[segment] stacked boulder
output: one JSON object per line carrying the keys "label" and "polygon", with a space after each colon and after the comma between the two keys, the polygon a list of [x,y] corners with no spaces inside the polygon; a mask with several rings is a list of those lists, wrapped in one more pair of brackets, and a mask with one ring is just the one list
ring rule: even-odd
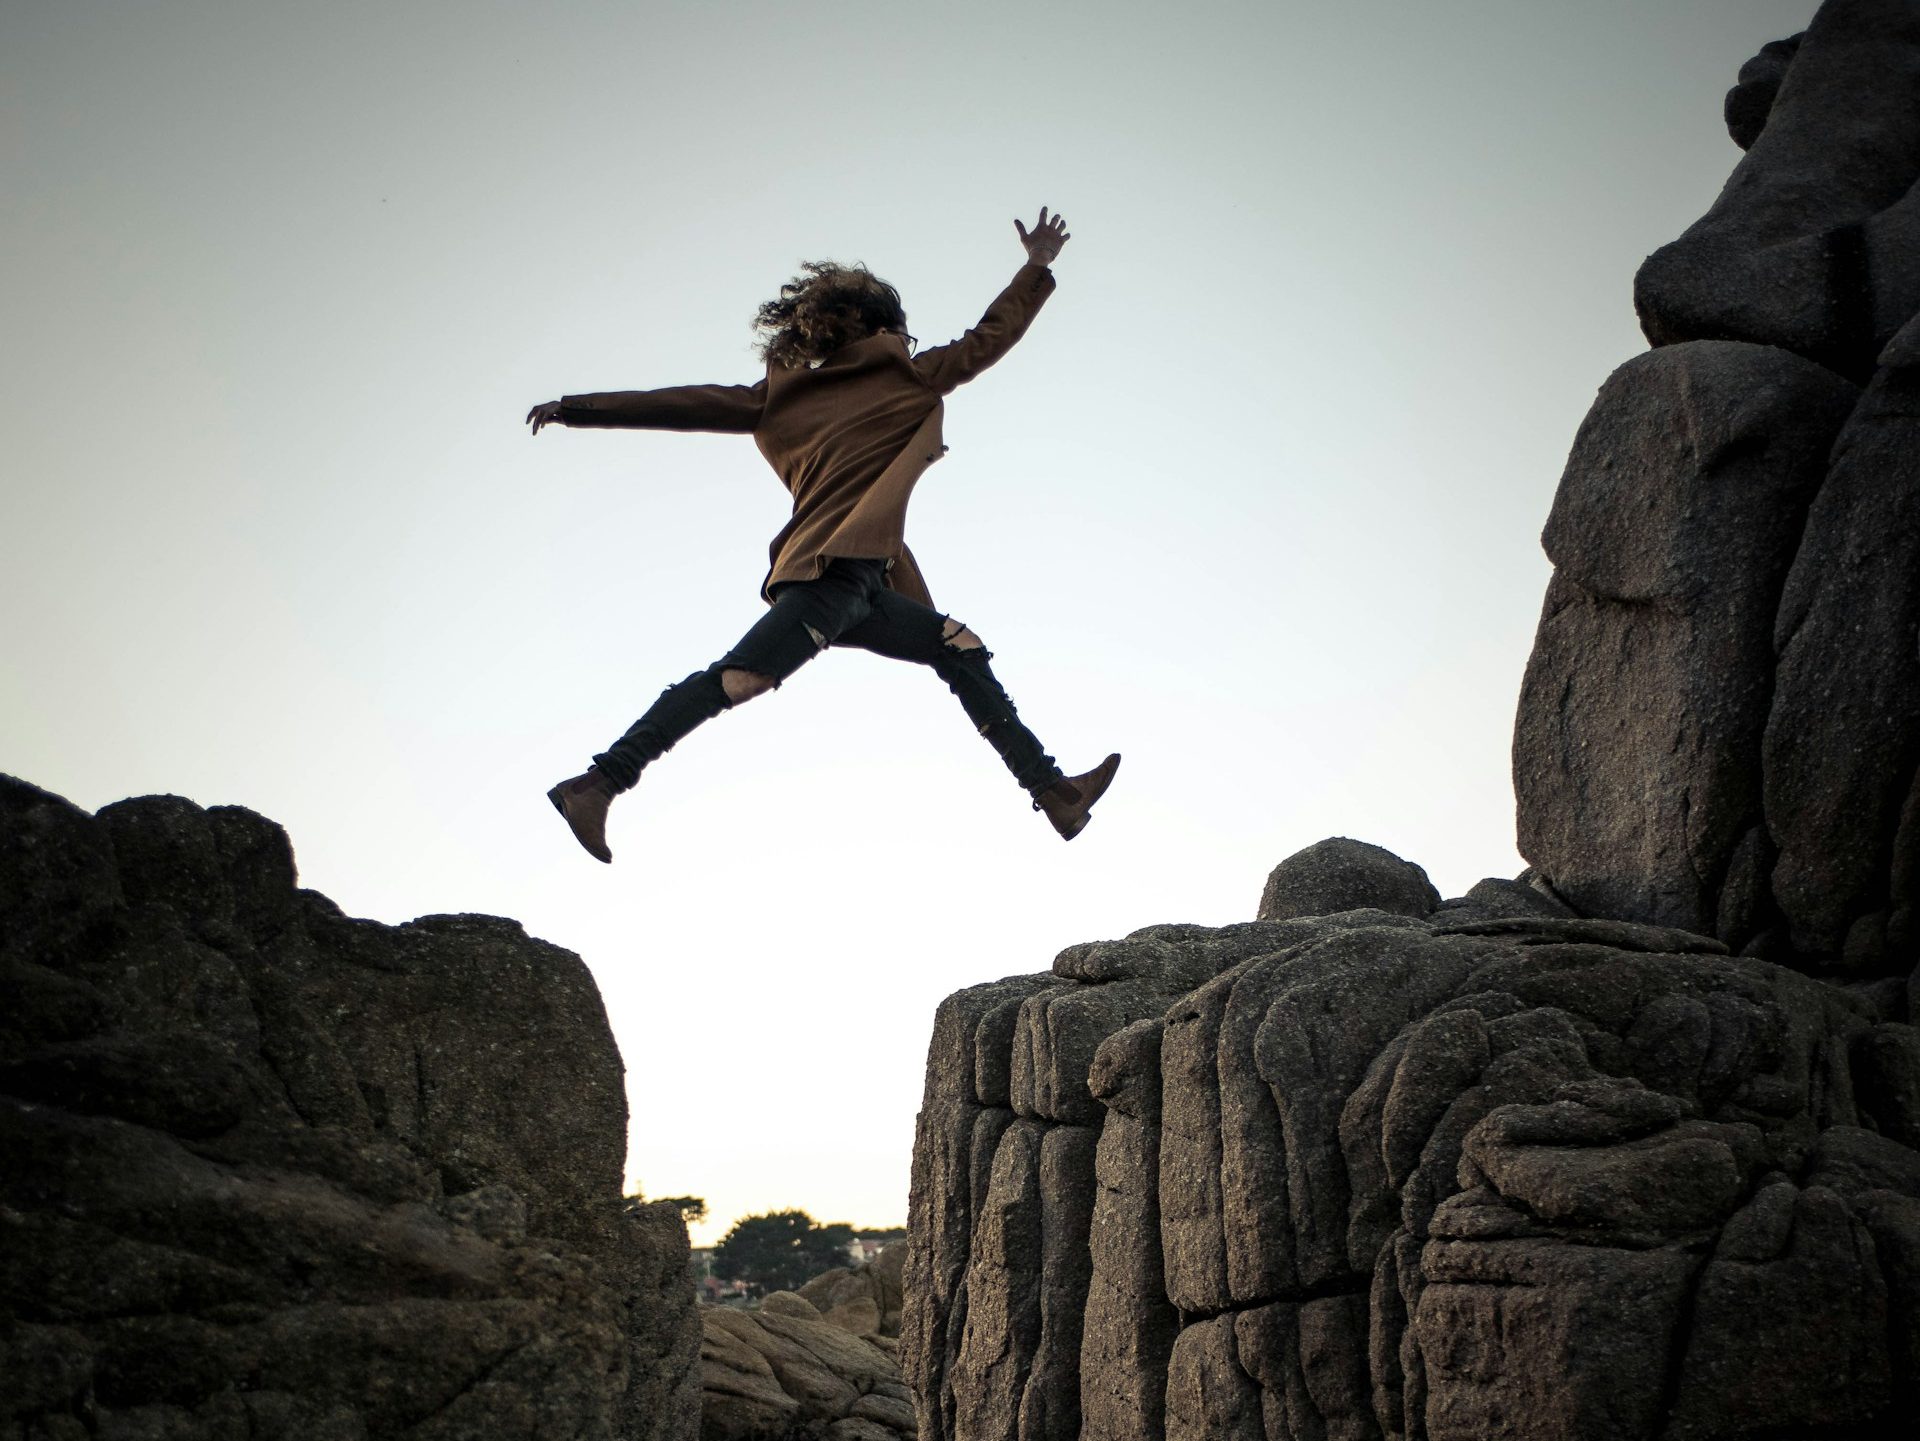
{"label": "stacked boulder", "polygon": [[917,1433],[915,1411],[891,1346],[870,1335],[859,1335],[829,1320],[797,1293],[778,1291],[754,1309],[702,1305],[702,1441],[765,1441],[800,1437],[808,1441],[912,1441]]}
{"label": "stacked boulder", "polygon": [[906,1251],[905,1245],[896,1244],[883,1248],[873,1259],[851,1266],[833,1268],[810,1279],[796,1293],[828,1321],[854,1333],[887,1341],[898,1336],[903,1299],[902,1280]]}
{"label": "stacked boulder", "polygon": [[910,1394],[902,1382],[897,1359],[904,1246],[892,1246],[871,1262],[833,1269],[811,1279],[796,1292],[772,1292],[755,1307],[702,1306],[702,1441],[762,1441],[766,1438],[819,1438],[823,1441],[913,1441],[918,1429]]}
{"label": "stacked boulder", "polygon": [[1636,299],[1652,349],[1609,378],[1578,436],[1544,535],[1555,568],[1520,703],[1513,751],[1524,874],[1442,903],[1418,869],[1356,841],[1325,841],[1275,871],[1253,923],[1160,927],[1062,952],[1049,971],[962,990],[936,1016],[916,1144],[902,1357],[927,1441],[1365,1441],[1674,1441],[1908,1434],[1920,1407],[1920,1030],[1914,1027],[1920,822],[1920,9],[1908,0],[1827,0],[1805,35],[1766,47],[1727,99],[1728,127],[1748,153],[1708,216],[1641,269]]}
{"label": "stacked boulder", "polygon": [[1555,568],[1520,704],[1514,748],[1521,853],[1579,913],[1639,920],[1712,934],[1735,951],[1850,978],[1906,974],[1914,964],[1920,869],[1920,182],[1920,10],[1906,0],[1828,0],[1804,36],[1769,46],[1745,68],[1727,104],[1730,129],[1749,150],[1708,214],[1641,267],[1635,298],[1652,349],[1609,378],[1577,438],[1543,538]]}
{"label": "stacked boulder", "polygon": [[324,896],[298,889],[286,833],[253,812],[159,796],[120,802],[91,815],[33,786],[0,776],[0,1320],[0,1437],[203,1438],[554,1437],[690,1441],[698,1429],[697,1325],[684,1224],[670,1204],[622,1211],[627,1116],[621,1063],[594,983],[580,959],[491,916],[434,916],[395,928],[345,917]]}

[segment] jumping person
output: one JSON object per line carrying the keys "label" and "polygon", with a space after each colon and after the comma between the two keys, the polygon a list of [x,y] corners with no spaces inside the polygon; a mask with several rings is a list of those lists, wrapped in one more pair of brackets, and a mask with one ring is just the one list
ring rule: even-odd
{"label": "jumping person", "polygon": [[1043,207],[1033,231],[1014,220],[1028,259],[975,328],[953,343],[916,354],[897,291],[863,268],[816,261],[759,309],[756,321],[768,375],[754,385],[708,385],[569,396],[535,406],[526,417],[536,435],[545,424],[749,433],[794,498],[792,518],[773,540],[762,595],[771,607],[726,656],[668,689],[584,774],[560,782],[547,793],[583,848],[610,863],[604,825],[612,798],[635,785],[642,769],[703,722],[780,684],[830,644],[931,666],[1063,839],[1077,835],[1120,764],[1116,753],[1089,772],[1068,778],[1023,723],[989,666],[990,654],[970,628],[936,610],[902,533],[913,484],[941,453],[942,397],[990,366],[1019,340],[1056,283],[1049,268],[1070,235]]}

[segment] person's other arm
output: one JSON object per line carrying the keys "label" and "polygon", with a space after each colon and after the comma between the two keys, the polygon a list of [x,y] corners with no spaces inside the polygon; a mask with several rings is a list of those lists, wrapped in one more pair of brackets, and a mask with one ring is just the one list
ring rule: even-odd
{"label": "person's other arm", "polygon": [[943,395],[974,377],[1000,359],[1019,340],[1056,284],[1049,267],[1070,237],[1060,216],[1050,218],[1044,206],[1032,233],[1017,218],[1014,223],[1029,260],[988,309],[979,324],[955,342],[920,353],[913,361],[917,373],[934,389]]}
{"label": "person's other arm", "polygon": [[753,432],[764,408],[766,385],[764,379],[752,385],[703,385],[672,387],[651,390],[577,394],[534,406],[526,418],[535,434],[547,423],[586,428],[639,428],[690,431]]}

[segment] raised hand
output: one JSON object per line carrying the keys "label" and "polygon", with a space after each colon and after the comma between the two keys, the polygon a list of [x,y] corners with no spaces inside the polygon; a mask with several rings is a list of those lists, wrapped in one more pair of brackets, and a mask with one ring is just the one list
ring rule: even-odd
{"label": "raised hand", "polygon": [[1031,263],[1048,266],[1057,256],[1071,235],[1065,230],[1063,218],[1055,214],[1050,221],[1047,208],[1042,206],[1034,230],[1030,232],[1017,217],[1014,224]]}
{"label": "raised hand", "polygon": [[539,431],[544,425],[561,423],[558,417],[562,402],[552,401],[536,405],[529,412],[526,418],[527,423],[531,425],[533,434],[537,435]]}

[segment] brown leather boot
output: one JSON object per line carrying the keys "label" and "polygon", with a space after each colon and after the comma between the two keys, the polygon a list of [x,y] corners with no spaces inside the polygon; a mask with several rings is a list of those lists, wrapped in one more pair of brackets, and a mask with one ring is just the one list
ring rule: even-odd
{"label": "brown leather boot", "polygon": [[559,783],[547,792],[549,799],[567,822],[574,836],[587,852],[604,863],[611,863],[612,856],[605,839],[605,828],[608,811],[616,792],[608,778],[596,768],[590,768],[587,772]]}
{"label": "brown leather boot", "polygon": [[1034,808],[1043,812],[1063,839],[1071,840],[1086,826],[1091,807],[1105,792],[1117,771],[1121,756],[1114,752],[1089,772],[1057,782],[1034,797]]}

